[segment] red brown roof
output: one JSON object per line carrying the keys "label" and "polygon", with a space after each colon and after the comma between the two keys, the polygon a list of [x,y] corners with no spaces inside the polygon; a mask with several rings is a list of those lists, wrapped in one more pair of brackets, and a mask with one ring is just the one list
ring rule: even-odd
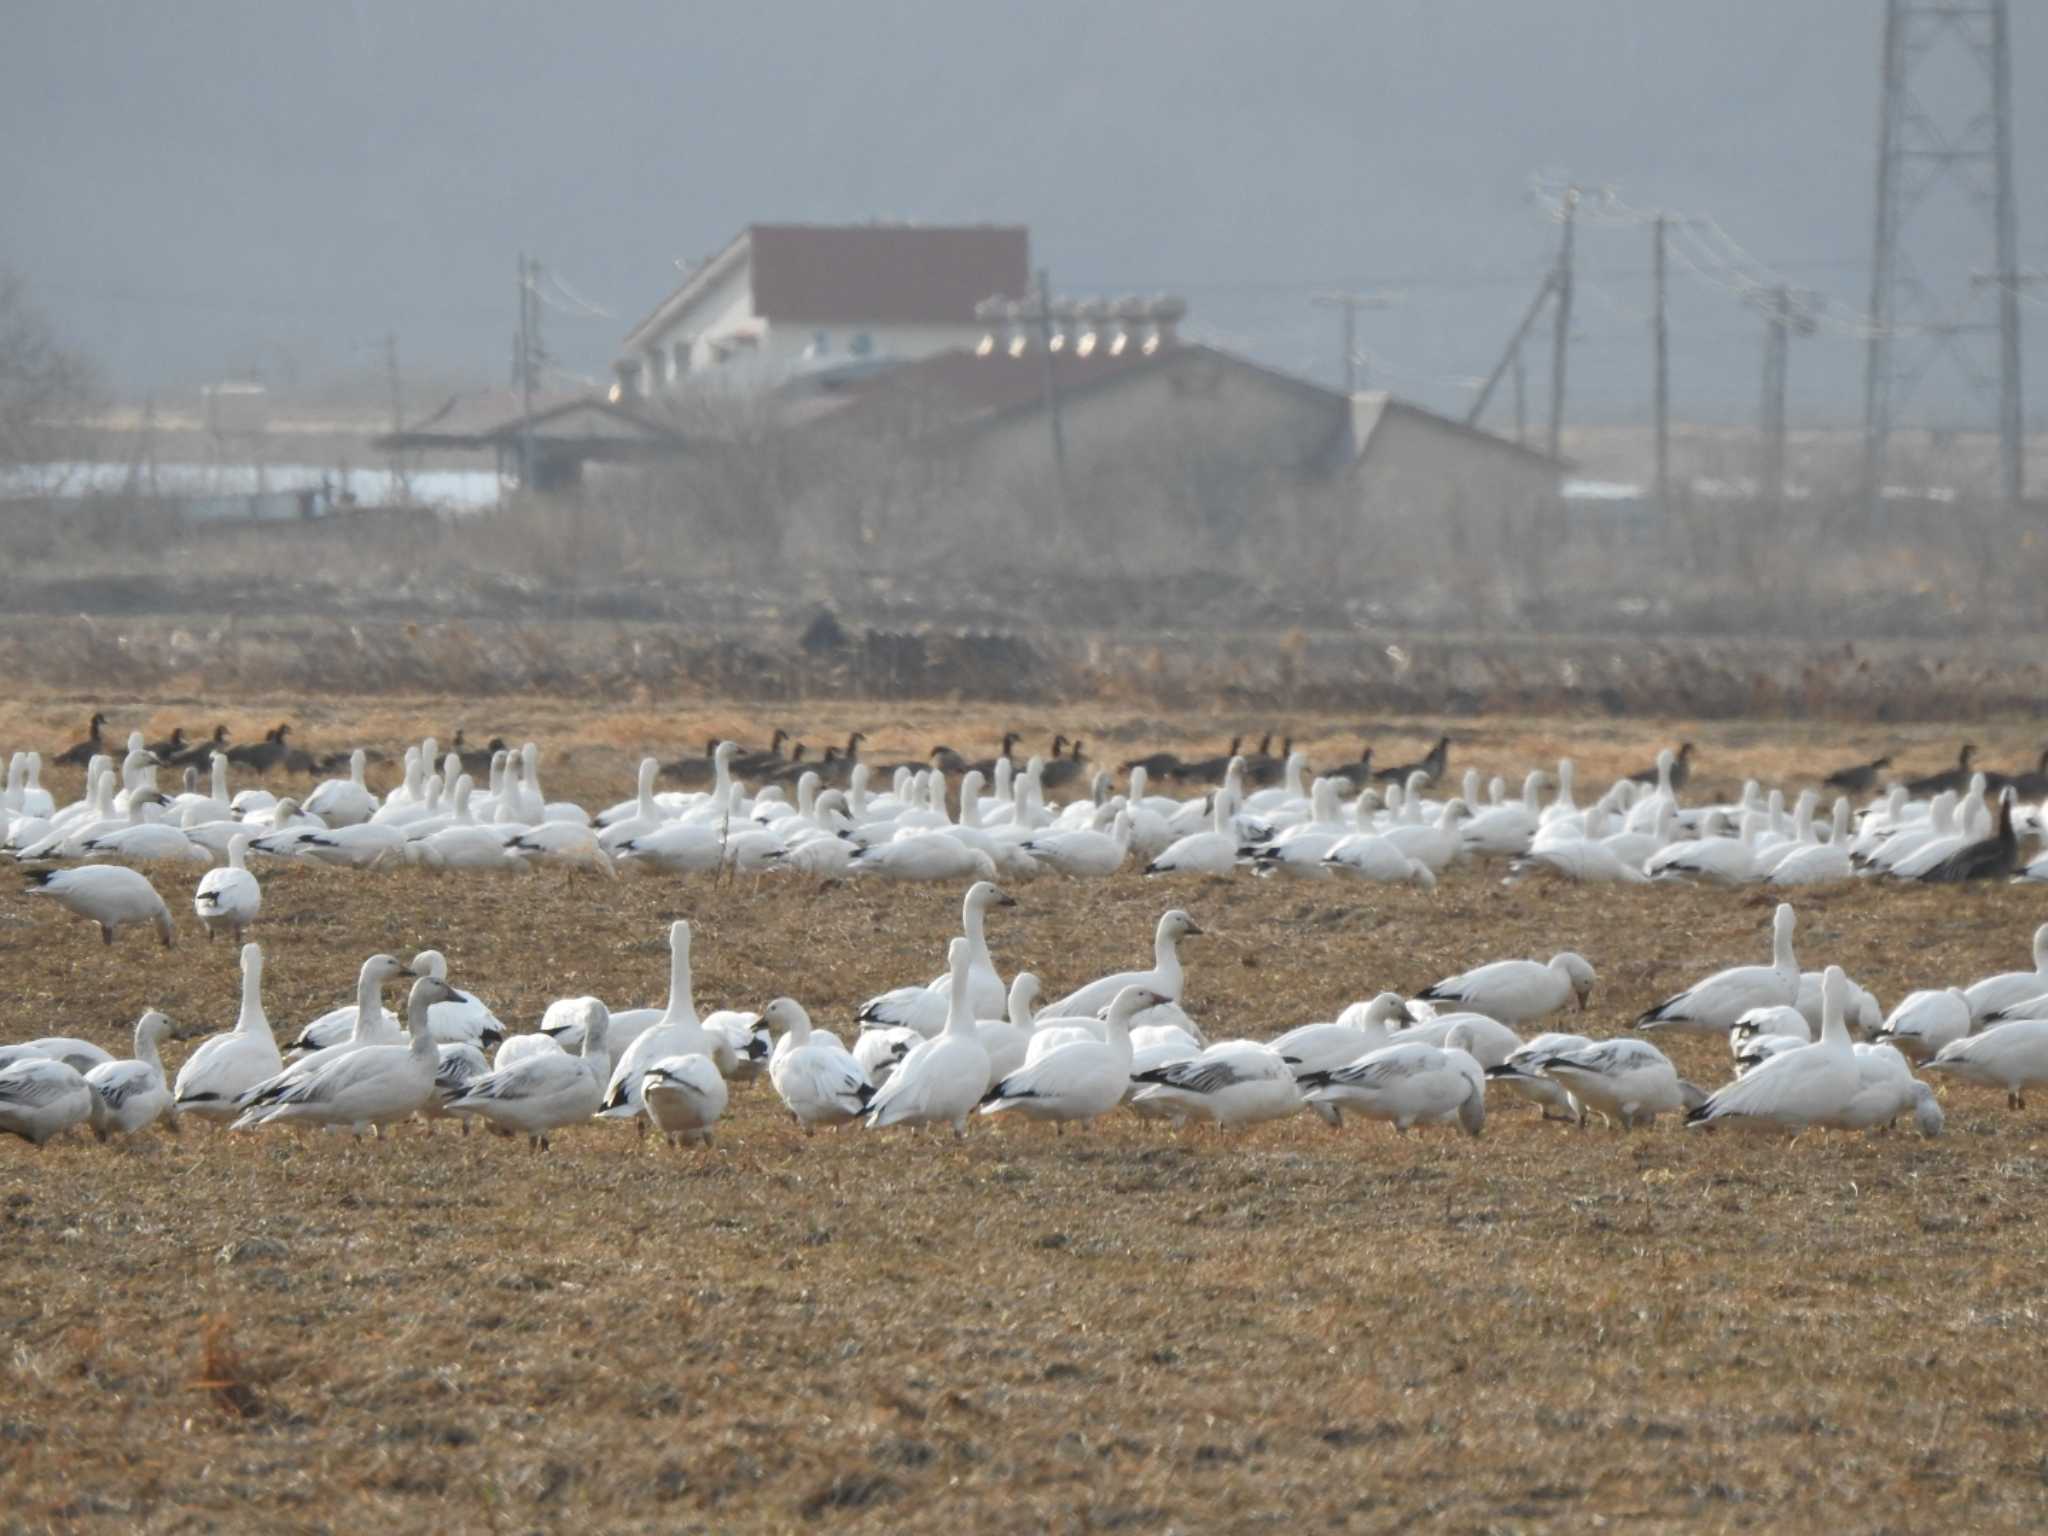
{"label": "red brown roof", "polygon": [[1022,226],[925,227],[896,225],[835,226],[755,224],[749,230],[752,285],[755,313],[774,322],[972,325],[976,304],[992,296],[1022,296],[1030,285],[1028,231]]}

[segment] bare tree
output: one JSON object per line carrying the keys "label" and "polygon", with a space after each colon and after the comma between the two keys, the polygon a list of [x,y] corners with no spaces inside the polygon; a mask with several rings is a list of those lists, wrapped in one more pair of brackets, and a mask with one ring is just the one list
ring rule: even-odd
{"label": "bare tree", "polygon": [[20,275],[0,269],[0,469],[67,457],[82,414],[97,399],[97,379],[85,358],[61,344],[45,315],[33,303]]}

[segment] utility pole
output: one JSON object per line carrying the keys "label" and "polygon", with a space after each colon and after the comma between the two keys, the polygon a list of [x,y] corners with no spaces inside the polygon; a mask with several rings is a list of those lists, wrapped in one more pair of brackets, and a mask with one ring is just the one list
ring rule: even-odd
{"label": "utility pole", "polygon": [[1669,458],[1668,335],[1666,312],[1666,243],[1668,216],[1661,213],[1654,220],[1653,271],[1654,299],[1652,326],[1654,359],[1653,404],[1655,428],[1655,498],[1660,512],[1668,507],[1670,490]]}
{"label": "utility pole", "polygon": [[1566,368],[1573,293],[1573,272],[1575,216],[1580,194],[1575,186],[1567,189],[1562,208],[1563,233],[1557,267],[1552,357],[1551,410],[1547,451],[1553,459],[1561,458],[1561,443],[1566,397]]}
{"label": "utility pole", "polygon": [[1368,294],[1349,291],[1335,291],[1312,295],[1310,302],[1318,308],[1334,308],[1341,312],[1342,368],[1345,395],[1350,396],[1360,387],[1356,338],[1356,317],[1360,310],[1383,310],[1391,307],[1393,301],[1383,294]]}
{"label": "utility pole", "polygon": [[1464,419],[1467,426],[1476,425],[1498,384],[1511,367],[1519,367],[1519,353],[1524,339],[1529,335],[1547,300],[1551,297],[1557,282],[1557,272],[1554,267],[1543,279],[1501,356],[1476,396]]}
{"label": "utility pole", "polygon": [[532,315],[532,287],[528,257],[522,250],[519,256],[519,323],[516,370],[521,402],[521,418],[519,464],[520,485],[522,492],[530,492],[533,460],[531,436],[533,354]]}
{"label": "utility pole", "polygon": [[[398,347],[395,332],[387,332],[384,341],[384,359],[390,402],[391,432],[396,439],[404,431],[402,386],[398,358]],[[390,462],[390,494],[396,497],[399,504],[410,503],[410,492],[406,474],[403,450],[394,445]]]}
{"label": "utility pole", "polygon": [[1811,335],[1815,329],[1812,294],[1794,292],[1781,284],[1754,299],[1767,320],[1761,422],[1761,464],[1759,476],[1759,498],[1775,512],[1783,512],[1785,484],[1786,398],[1790,335]]}
{"label": "utility pole", "polygon": [[1049,426],[1051,448],[1059,493],[1063,507],[1068,499],[1067,467],[1060,402],[1055,371],[1055,355],[1053,345],[1053,318],[1049,270],[1041,267],[1036,274],[1039,301],[1037,314],[1043,357],[1043,391]]}
{"label": "utility pole", "polygon": [[1512,358],[1512,379],[1515,431],[1515,442],[1526,447],[1525,376],[1522,344],[1518,337],[1513,347]]}
{"label": "utility pole", "polygon": [[[1883,34],[1872,288],[1868,317],[1864,437],[1864,490],[1874,505],[1883,485],[1888,438],[1897,414],[1934,363],[1946,356],[1968,388],[1989,395],[1987,341],[1995,334],[2001,494],[2013,506],[2023,497],[2023,414],[2017,237],[2012,158],[2010,49],[2007,0],[1886,0]],[[1950,185],[1988,214],[1994,268],[1988,280],[1965,284],[1931,244],[1917,259],[1905,246],[1911,215],[1929,204],[1929,192]],[[1929,55],[1943,48],[1960,50],[1981,70],[1982,99],[1946,102],[1914,88],[1914,71]],[[1943,204],[1945,238],[1956,221]]]}

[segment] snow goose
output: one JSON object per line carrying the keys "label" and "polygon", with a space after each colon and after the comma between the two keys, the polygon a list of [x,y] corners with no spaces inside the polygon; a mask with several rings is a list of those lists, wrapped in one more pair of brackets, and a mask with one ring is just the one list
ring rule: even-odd
{"label": "snow goose", "polygon": [[1779,903],[1773,917],[1773,959],[1771,964],[1736,967],[1717,972],[1644,1012],[1635,1022],[1638,1029],[1670,1028],[1693,1033],[1724,1034],[1748,1009],[1779,1004],[1796,1004],[1801,978],[1792,943],[1797,917],[1789,903]]}
{"label": "snow goose", "polygon": [[359,972],[358,1005],[341,1011],[349,1019],[350,1031],[340,1042],[299,1054],[277,1074],[249,1088],[236,1101],[241,1108],[277,1099],[284,1091],[303,1082],[339,1058],[370,1046],[400,1045],[406,1042],[398,1020],[381,1007],[382,985],[405,974],[404,967],[390,954],[371,955]]}
{"label": "snow goose", "polygon": [[1924,1062],[1936,1056],[1947,1044],[1968,1036],[1975,1022],[1966,992],[1959,988],[1920,990],[1908,994],[1894,1009],[1875,1036],[1876,1041],[1894,1046],[1909,1059]]}
{"label": "snow goose", "polygon": [[1136,986],[1176,1001],[1183,995],[1184,972],[1178,946],[1183,939],[1203,935],[1203,931],[1186,911],[1176,908],[1165,912],[1156,925],[1154,964],[1149,970],[1120,973],[1097,979],[1047,1005],[1040,1013],[1047,1018],[1067,1019],[1092,1016],[1108,1005],[1127,986]]}
{"label": "snow goose", "polygon": [[[507,1033],[502,1023],[489,1006],[473,994],[453,988],[454,996],[451,1001],[436,1004],[429,1010],[429,1019],[437,1044],[473,1044],[488,1053],[503,1041]],[[417,953],[407,967],[414,976],[429,976],[443,982],[448,981],[448,967],[444,954],[438,950],[428,949]]]}
{"label": "snow goose", "polygon": [[[83,1075],[95,1094],[89,1117],[95,1136],[104,1143],[111,1135],[127,1135],[144,1128],[172,1110],[173,1101],[159,1052],[160,1043],[171,1034],[171,1023],[160,1011],[148,1010],[137,1021],[134,1033],[134,1058],[97,1065]],[[176,1130],[176,1118],[173,1112],[169,1124]]]}
{"label": "snow goose", "polygon": [[1865,1130],[1891,1126],[1901,1115],[1918,1111],[1920,1100],[1919,1090],[1926,1087],[1915,1079],[1902,1053],[1888,1044],[1857,1043],[1852,1047],[1858,1073],[1858,1088],[1846,1104],[1817,1123],[1832,1129]]}
{"label": "snow goose", "polygon": [[230,932],[236,944],[242,943],[248,925],[253,922],[260,911],[262,899],[260,885],[245,865],[249,839],[239,834],[228,843],[226,866],[208,871],[199,881],[194,898],[194,908],[206,931],[209,942],[222,930]]}
{"label": "snow goose", "polygon": [[666,1058],[693,1055],[711,1056],[717,1047],[703,1029],[694,1001],[690,954],[692,929],[687,921],[677,920],[670,927],[671,975],[668,1003],[660,1013],[649,1019],[650,1010],[629,1010],[612,1015],[610,1028],[627,1032],[630,1042],[616,1058],[599,1113],[604,1118],[627,1119],[641,1115],[640,1088],[649,1067]]}
{"label": "snow goose", "polygon": [[1427,1016],[1394,1033],[1389,1043],[1419,1042],[1443,1046],[1456,1031],[1460,1039],[1460,1048],[1472,1056],[1484,1070],[1504,1062],[1525,1043],[1513,1028],[1485,1014],[1474,1011],[1457,1011]]}
{"label": "snow goose", "polygon": [[1060,1131],[1069,1120],[1087,1125],[1121,1103],[1132,1082],[1133,1048],[1128,1025],[1133,1016],[1167,999],[1140,987],[1126,987],[1112,1001],[1104,1021],[1105,1038],[1077,1040],[1064,1044],[993,1083],[980,1111],[987,1116],[1014,1109],[1032,1119],[1051,1120]]}
{"label": "snow goose", "polygon": [[[991,881],[978,881],[967,890],[962,902],[962,933],[970,952],[969,1003],[977,1017],[997,1017],[1006,1007],[1005,989],[986,942],[985,915],[992,908],[1015,908],[1016,900]],[[863,1029],[909,1026],[926,1039],[936,1036],[947,1022],[952,977],[947,971],[924,985],[902,986],[866,1000],[855,1015]]]}
{"label": "snow goose", "polygon": [[1617,1038],[1594,1043],[1584,1048],[1555,1055],[1544,1062],[1542,1069],[1582,1103],[1625,1129],[1650,1122],[1659,1114],[1680,1111],[1705,1100],[1700,1091],[1680,1078],[1666,1055],[1650,1042],[1628,1038]]}
{"label": "snow goose", "polygon": [[1994,1025],[1983,1033],[1950,1042],[1926,1065],[1925,1070],[1950,1074],[1975,1085],[2005,1089],[2010,1109],[2023,1109],[2025,1089],[2048,1080],[2048,1021],[2028,1019]]}
{"label": "snow goose", "polygon": [[1992,1014],[2048,993],[2048,923],[2043,923],[2035,930],[2032,943],[2034,970],[2000,973],[1980,979],[1963,989],[1973,1024],[1982,1022]]}
{"label": "snow goose", "polygon": [[1145,1112],[1156,1108],[1176,1120],[1198,1115],[1224,1127],[1256,1123],[1297,1113],[1304,1100],[1290,1064],[1270,1046],[1247,1040],[1230,1040],[1211,1045],[1194,1058],[1134,1073],[1131,1081],[1142,1086],[1132,1096],[1133,1108]]}
{"label": "snow goose", "polygon": [[814,1030],[807,1012],[792,998],[778,997],[761,1010],[764,1023],[779,1036],[768,1067],[771,1086],[807,1137],[819,1126],[848,1123],[862,1116],[875,1091],[867,1074],[831,1034]]}
{"label": "snow goose", "polygon": [[671,1147],[686,1144],[711,1145],[715,1125],[725,1112],[730,1094],[725,1079],[709,1056],[695,1053],[665,1057],[650,1064],[637,1085],[647,1122],[667,1138]]}
{"label": "snow goose", "polygon": [[1435,875],[1427,864],[1411,858],[1386,836],[1377,832],[1359,832],[1341,839],[1332,846],[1322,861],[1337,875],[1378,883],[1413,883],[1425,889],[1434,889],[1437,883]]}
{"label": "snow goose", "polygon": [[1107,832],[1092,829],[1039,831],[1034,833],[1018,846],[1032,858],[1070,878],[1100,878],[1115,873],[1127,859],[1131,837],[1131,818],[1120,810],[1114,817]]}
{"label": "snow goose", "polygon": [[354,1002],[328,1011],[307,1024],[284,1048],[303,1062],[326,1052],[369,1043],[397,1043],[401,1035],[400,1021],[382,1005],[382,986],[405,973],[405,966],[390,954],[376,953],[367,958],[359,968]]}
{"label": "snow goose", "polygon": [[345,1126],[358,1136],[366,1126],[381,1136],[384,1125],[410,1118],[434,1100],[439,1057],[427,1015],[433,1004],[453,999],[452,988],[430,977],[419,977],[413,985],[407,1004],[409,1039],[405,1044],[369,1045],[328,1060],[316,1070],[251,1103],[235,1123],[237,1129],[299,1120],[316,1125]]}
{"label": "snow goose", "polygon": [[966,878],[994,880],[998,872],[991,856],[938,829],[897,840],[857,849],[847,864],[849,874],[906,882],[942,882]]}
{"label": "snow goose", "polygon": [[1746,1010],[1729,1029],[1731,1050],[1739,1054],[1741,1047],[1755,1039],[1770,1036],[1785,1036],[1800,1044],[1810,1043],[1814,1037],[1813,1025],[1799,1008],[1789,1005],[1769,1005]]}
{"label": "snow goose", "polygon": [[1416,994],[1416,1001],[1468,1010],[1509,1025],[1527,1023],[1572,1006],[1583,1012],[1597,979],[1593,967],[1578,954],[1567,951],[1556,954],[1547,962],[1517,959],[1494,962],[1440,980]]}
{"label": "snow goose", "polygon": [[356,825],[370,820],[379,807],[379,799],[368,789],[365,779],[367,753],[358,747],[349,756],[349,778],[325,780],[306,796],[302,804],[305,812],[318,817],[330,827]]}
{"label": "snow goose", "polygon": [[[492,1061],[480,1048],[467,1042],[449,1043],[437,1043],[438,1061],[435,1080],[435,1099],[422,1109],[422,1118],[428,1122],[431,1133],[433,1121],[453,1117],[447,1106],[448,1102],[470,1084],[489,1075],[493,1069]],[[469,1122],[466,1118],[458,1120],[464,1135],[468,1134]]]}
{"label": "snow goose", "polygon": [[27,879],[28,894],[49,896],[70,911],[99,925],[104,944],[111,945],[119,928],[144,922],[153,925],[164,948],[173,947],[173,930],[169,910],[147,878],[134,870],[116,866],[90,866],[29,872]]}
{"label": "snow goose", "polygon": [[263,959],[260,944],[244,944],[240,957],[242,976],[240,1009],[235,1029],[209,1037],[183,1062],[173,1087],[175,1110],[219,1121],[231,1120],[238,1112],[234,1101],[248,1089],[282,1071],[283,1062],[261,1002]]}
{"label": "snow goose", "polygon": [[1850,806],[1847,798],[1838,798],[1834,805],[1831,835],[1826,842],[1811,842],[1786,852],[1773,866],[1768,877],[1769,883],[1783,885],[1836,883],[1850,879],[1854,872],[1848,837]]}
{"label": "snow goose", "polygon": [[1550,1062],[1560,1057],[1590,1048],[1593,1043],[1587,1036],[1561,1032],[1545,1032],[1513,1049],[1502,1061],[1484,1069],[1489,1081],[1499,1081],[1512,1092],[1540,1106],[1544,1119],[1563,1119],[1583,1124],[1584,1110],[1574,1094],[1545,1070]]}
{"label": "snow goose", "polygon": [[1477,1061],[1462,1048],[1463,1035],[1454,1031],[1452,1039],[1442,1046],[1416,1041],[1391,1044],[1333,1071],[1312,1074],[1301,1081],[1307,1102],[1391,1122],[1400,1135],[1419,1123],[1441,1123],[1456,1119],[1469,1135],[1478,1136],[1484,1128],[1484,1075]]}
{"label": "snow goose", "polygon": [[533,1150],[549,1150],[551,1132],[590,1119],[602,1104],[612,1065],[607,1047],[608,1019],[604,1005],[596,998],[579,998],[583,1027],[580,1051],[572,1056],[558,1049],[527,1053],[444,1094],[443,1103],[448,1114],[475,1115],[508,1132],[526,1136]]}
{"label": "snow goose", "polygon": [[39,1146],[55,1136],[87,1121],[96,1102],[94,1093],[81,1074],[63,1062],[39,1057],[21,1060],[0,1069],[0,1132],[14,1135]]}
{"label": "snow goose", "polygon": [[904,1058],[928,1037],[907,1026],[866,1026],[861,1029],[849,1053],[877,1090],[884,1085]]}
{"label": "snow goose", "polygon": [[1536,872],[1546,872],[1577,883],[1649,883],[1650,879],[1638,865],[1602,840],[1580,838],[1535,842],[1528,853],[1511,863],[1511,873],[1519,875]]}
{"label": "snow goose", "polygon": [[1217,878],[1228,877],[1235,869],[1243,839],[1232,825],[1237,801],[1228,789],[1220,789],[1212,796],[1210,828],[1180,837],[1145,866],[1145,875],[1197,874]]}
{"label": "snow goose", "polygon": [[1822,1030],[1818,1041],[1785,1049],[1717,1090],[1686,1116],[1687,1127],[1707,1127],[1726,1121],[1736,1124],[1799,1131],[1842,1114],[1860,1087],[1860,1072],[1844,1020],[1847,980],[1840,967],[1829,966],[1824,973]]}
{"label": "snow goose", "polygon": [[1040,980],[1033,972],[1019,972],[1011,985],[1004,1019],[976,1019],[976,1031],[990,1057],[991,1081],[1000,1081],[1024,1065],[1034,1029],[1036,1005],[1041,989]]}
{"label": "snow goose", "polygon": [[1481,856],[1519,856],[1527,852],[1539,827],[1540,795],[1548,776],[1540,770],[1532,770],[1525,779],[1521,799],[1492,806],[1460,824],[1460,842],[1465,853]]}
{"label": "snow goose", "polygon": [[921,1042],[899,1064],[868,1105],[866,1124],[871,1128],[951,1122],[957,1137],[965,1137],[968,1117],[989,1087],[989,1060],[975,1030],[969,999],[970,946],[966,938],[955,938],[949,946],[950,1004],[945,1027],[938,1037]]}
{"label": "snow goose", "polygon": [[[1298,1081],[1312,1073],[1325,1073],[1342,1067],[1393,1042],[1387,1025],[1407,1018],[1405,1002],[1397,993],[1384,992],[1367,1002],[1354,1003],[1343,1010],[1335,1021],[1311,1023],[1286,1031],[1268,1044],[1288,1062]],[[1311,1100],[1310,1107],[1331,1125],[1341,1125],[1341,1108],[1335,1104]]]}
{"label": "snow goose", "polygon": [[639,765],[636,798],[624,811],[617,807],[600,815],[598,820],[602,828],[599,838],[600,844],[609,852],[615,853],[628,841],[655,832],[670,820],[655,800],[654,785],[659,766],[657,758],[643,757]]}

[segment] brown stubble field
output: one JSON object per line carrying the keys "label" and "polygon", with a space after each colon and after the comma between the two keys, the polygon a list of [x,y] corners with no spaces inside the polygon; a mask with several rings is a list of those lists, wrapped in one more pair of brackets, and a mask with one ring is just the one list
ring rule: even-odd
{"label": "brown stubble field", "polygon": [[[1229,1135],[1117,1121],[1088,1136],[985,1121],[973,1137],[795,1132],[764,1085],[741,1089],[714,1149],[676,1153],[609,1125],[565,1133],[545,1158],[500,1138],[407,1132],[380,1144],[279,1133],[0,1146],[0,1530],[1239,1530],[1307,1523],[1348,1530],[1716,1529],[2037,1530],[2048,1512],[2042,1110],[1951,1087],[1947,1138],[1580,1133],[1498,1100],[1483,1139],[1296,1120]],[[938,970],[958,891],[539,875],[499,879],[290,868],[265,872],[266,1004],[281,1031],[344,999],[364,954],[434,944],[509,1023],[528,1028],[551,997],[592,990],[620,1007],[660,1000],[668,919],[690,917],[700,1004],[754,1006],[785,990],[840,1027],[864,995]],[[990,925],[1000,964],[1037,969],[1053,989],[1144,960],[1158,911],[1185,904],[1210,932],[1190,946],[1189,1006],[1215,1035],[1266,1036],[1387,986],[1409,989],[1481,959],[1579,948],[1601,972],[1587,1029],[1613,1033],[1665,990],[1766,949],[1770,901],[1744,892],[1507,886],[1492,869],[1452,875],[1436,894],[1358,886],[1038,881]],[[133,933],[110,951],[77,919],[0,890],[5,1039],[74,1032],[114,1047],[146,1004],[197,1033],[228,1027],[236,1011],[233,949],[199,936],[186,873],[160,878],[181,927],[168,955]],[[470,730],[536,736],[550,795],[608,804],[644,743],[671,752],[714,729],[870,730],[883,757],[1002,728],[1117,730],[1116,716],[837,705],[789,722],[741,706],[665,713],[528,701]],[[1800,898],[1802,960],[1840,962],[1890,1005],[1906,990],[2022,965],[2045,903],[2032,889],[1908,890],[1862,886]],[[1698,739],[1716,773],[1789,771],[1884,750],[1879,733],[1487,721],[1454,730],[1461,752],[1505,773],[1570,745],[1595,784],[1678,732]],[[445,703],[381,701],[305,714],[316,745],[453,729]],[[121,729],[302,716],[269,702],[116,711]],[[64,743],[79,703],[41,700],[0,714],[0,745]],[[1133,722],[1127,743],[1208,746],[1253,721]],[[1709,1085],[1725,1075],[1725,1046],[1678,1041],[1682,1069]],[[2019,726],[1974,738],[2016,761],[2031,745]],[[1915,764],[1950,756],[1954,733],[1927,732]],[[1337,754],[1341,723],[1298,723]],[[1420,752],[1426,721],[1381,733]]]}

